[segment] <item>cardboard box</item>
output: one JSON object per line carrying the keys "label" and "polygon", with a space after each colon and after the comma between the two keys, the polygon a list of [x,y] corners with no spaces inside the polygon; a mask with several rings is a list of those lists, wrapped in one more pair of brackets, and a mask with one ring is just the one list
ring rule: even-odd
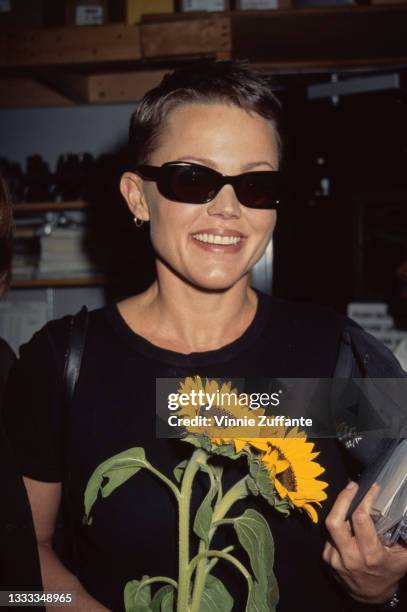
{"label": "cardboard box", "polygon": [[280,9],[284,9],[291,8],[292,4],[291,0],[236,0],[236,10],[261,10]]}
{"label": "cardboard box", "polygon": [[150,0],[110,0],[109,9],[109,18],[113,21],[123,21],[128,24],[133,24],[141,22],[141,17],[146,14],[170,14],[175,12],[175,0],[154,0],[154,3]]}
{"label": "cardboard box", "polygon": [[10,65],[21,66],[91,63],[125,60],[137,60],[141,57],[138,27],[121,24],[108,24],[103,26],[48,28],[33,30],[17,30],[9,38],[9,45],[8,52]]}
{"label": "cardboard box", "polygon": [[0,0],[0,26],[8,28],[21,27],[40,27],[44,25],[43,0]]}
{"label": "cardboard box", "polygon": [[88,75],[80,74],[68,74],[59,72],[50,77],[53,85],[70,99],[78,103],[84,103],[137,102],[143,97],[146,92],[159,84],[167,71],[159,70],[152,71],[141,71],[110,73],[105,73]]}
{"label": "cardboard box", "polygon": [[184,12],[195,11],[212,11],[212,12],[230,10],[230,0],[180,0],[179,4],[180,6],[180,10]]}

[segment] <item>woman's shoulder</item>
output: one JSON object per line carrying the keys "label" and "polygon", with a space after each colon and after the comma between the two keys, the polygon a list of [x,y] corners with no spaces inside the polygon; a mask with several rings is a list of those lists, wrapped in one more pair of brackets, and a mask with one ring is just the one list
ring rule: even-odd
{"label": "woman's shoulder", "polygon": [[[20,359],[34,358],[40,358],[46,354],[50,354],[58,362],[62,363],[68,348],[74,320],[84,313],[83,307],[79,311],[56,318],[49,321],[33,334],[31,338],[20,346],[19,351]],[[86,325],[86,335],[91,334],[99,334],[102,327],[108,322],[105,313],[110,305],[86,311],[87,324]]]}
{"label": "woman's shoulder", "polygon": [[298,301],[288,300],[272,296],[266,296],[262,293],[262,297],[268,301],[269,311],[274,319],[279,318],[282,322],[286,322],[288,325],[313,327],[315,329],[323,329],[332,325],[342,329],[348,324],[349,320],[345,315],[338,312],[331,307],[303,301]]}

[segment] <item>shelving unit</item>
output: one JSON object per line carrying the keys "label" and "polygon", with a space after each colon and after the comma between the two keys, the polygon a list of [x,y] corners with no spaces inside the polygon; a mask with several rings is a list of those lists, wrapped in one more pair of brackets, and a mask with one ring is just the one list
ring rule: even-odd
{"label": "shelving unit", "polygon": [[[11,288],[46,288],[69,287],[80,287],[103,286],[107,280],[102,275],[96,274],[91,276],[81,276],[50,278],[17,278],[11,281]],[[77,200],[73,201],[49,202],[19,203],[14,206],[14,216],[22,212],[26,213],[35,212],[59,212],[81,210],[86,210],[89,206],[88,202],[83,200]],[[16,238],[29,238],[34,235],[27,230],[18,228],[16,231]]]}
{"label": "shelving unit", "polygon": [[14,213],[25,212],[55,211],[76,210],[80,210],[84,209],[88,207],[88,202],[81,200],[74,201],[49,202],[33,203],[19,203],[14,206]]}
{"label": "shelving unit", "polygon": [[189,12],[185,13],[144,15],[139,25],[111,24],[98,26],[54,28],[19,31],[0,40],[0,78],[6,79],[1,106],[48,105],[67,105],[79,103],[135,102],[161,79],[163,72],[180,64],[205,58],[244,59],[261,68],[278,72],[311,72],[376,68],[387,66],[407,67],[407,3],[393,5],[327,7],[302,9],[203,13]]}
{"label": "shelving unit", "polygon": [[16,279],[12,281],[11,286],[13,288],[34,288],[69,287],[101,286],[105,285],[105,278],[100,275],[96,276],[83,277],[61,278],[52,278],[20,279]]}

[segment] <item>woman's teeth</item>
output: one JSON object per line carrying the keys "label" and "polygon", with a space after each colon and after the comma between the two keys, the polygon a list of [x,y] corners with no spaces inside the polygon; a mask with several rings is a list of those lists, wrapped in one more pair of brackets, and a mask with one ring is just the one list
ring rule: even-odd
{"label": "woman's teeth", "polygon": [[208,234],[194,234],[193,238],[202,242],[215,244],[226,245],[234,245],[241,241],[241,237],[235,236],[224,236]]}

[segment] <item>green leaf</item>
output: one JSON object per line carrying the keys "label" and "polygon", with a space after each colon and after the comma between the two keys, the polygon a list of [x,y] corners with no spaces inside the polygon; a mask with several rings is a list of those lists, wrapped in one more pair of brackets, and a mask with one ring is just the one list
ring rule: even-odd
{"label": "green leaf", "polygon": [[228,457],[230,459],[235,460],[241,457],[242,451],[236,454],[234,444],[235,443],[231,442],[230,443],[226,443],[218,445],[213,443],[212,442],[209,451],[212,454]]}
{"label": "green leaf", "polygon": [[208,575],[206,581],[200,604],[199,612],[230,612],[233,607],[233,599],[221,581],[217,578],[211,575]]}
{"label": "green leaf", "polygon": [[260,513],[253,509],[249,508],[244,512],[242,516],[236,518],[233,524],[240,543],[246,551],[250,559],[251,566],[256,578],[260,583],[267,575],[271,574],[274,560],[274,544],[271,532],[268,523]]}
{"label": "green leaf", "polygon": [[188,460],[185,460],[181,462],[174,468],[173,473],[176,480],[179,484],[181,482],[183,475],[183,474],[188,463]]}
{"label": "green leaf", "polygon": [[247,487],[250,493],[254,496],[258,496],[260,492],[255,480],[254,479],[253,477],[249,476],[248,476],[246,481]]}
{"label": "green leaf", "polygon": [[[164,609],[162,607],[166,596],[168,595],[168,601],[171,600],[171,604],[173,603],[174,593],[174,587],[170,585],[165,585],[158,590],[155,594],[152,600],[151,604],[151,608],[152,612],[160,612]],[[172,611],[172,607],[167,609]]]}
{"label": "green leaf", "polygon": [[127,583],[124,590],[124,603],[126,612],[152,612],[151,603],[151,589],[150,584],[144,585],[144,581],[148,580],[148,576],[144,576],[141,581],[133,580]]}
{"label": "green leaf", "polygon": [[213,512],[212,503],[217,491],[217,487],[214,481],[207,494],[203,500],[196,513],[193,527],[194,533],[208,545],[209,545],[209,532],[211,527]]}
{"label": "green leaf", "polygon": [[[268,523],[262,515],[253,509],[248,508],[241,516],[236,518],[234,522],[234,528],[240,543],[247,552],[256,581],[248,597],[247,610],[254,611],[258,609],[262,611],[267,611],[277,604],[278,596],[277,582],[273,572],[274,554],[274,544],[271,532]],[[262,607],[258,608],[262,599],[265,602],[267,607]]]}
{"label": "green leaf", "polygon": [[193,528],[196,535],[208,545],[209,545],[209,533],[211,526],[213,513],[212,502],[218,491],[220,483],[219,479],[222,474],[222,470],[219,471],[215,466],[209,464],[204,461],[199,462],[200,470],[208,474],[210,481],[210,487],[207,494],[203,500],[196,513]]}
{"label": "green leaf", "polygon": [[[273,598],[267,596],[267,592],[263,585],[255,581],[254,580],[252,588],[250,588],[246,607],[245,612],[275,612],[278,601],[278,588],[277,591],[277,596]],[[277,589],[277,582],[276,587]]]}
{"label": "green leaf", "polygon": [[120,453],[108,459],[97,467],[88,481],[84,495],[85,515],[83,520],[84,524],[90,525],[92,520],[89,516],[92,508],[98,497],[100,492],[103,498],[109,496],[113,491],[139,471],[142,468],[150,465],[146,459],[144,449],[140,447],[134,447]]}
{"label": "green leaf", "polygon": [[250,491],[253,495],[259,494],[267,500],[270,505],[274,507],[280,512],[286,515],[290,514],[290,503],[288,498],[282,499],[279,497],[275,489],[274,483],[269,471],[260,458],[254,455],[250,455],[248,458],[251,478],[249,478],[247,484]]}
{"label": "green leaf", "polygon": [[198,448],[203,448],[207,451],[210,446],[210,442],[208,437],[202,434],[189,434],[179,439],[181,439],[184,443],[185,442],[189,443]]}
{"label": "green leaf", "polygon": [[160,612],[173,612],[174,610],[174,590],[171,590],[166,593],[163,598],[161,602],[161,608]]}

